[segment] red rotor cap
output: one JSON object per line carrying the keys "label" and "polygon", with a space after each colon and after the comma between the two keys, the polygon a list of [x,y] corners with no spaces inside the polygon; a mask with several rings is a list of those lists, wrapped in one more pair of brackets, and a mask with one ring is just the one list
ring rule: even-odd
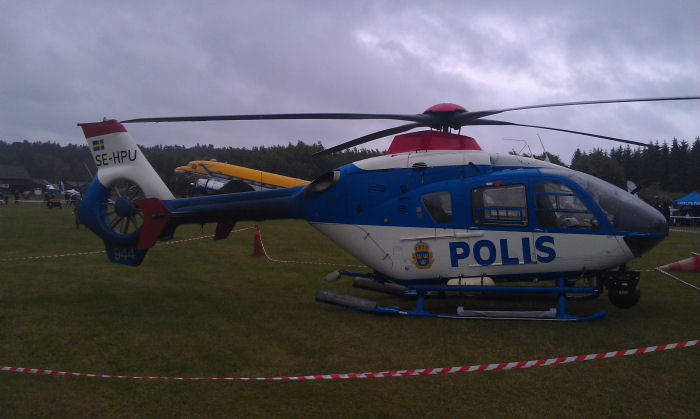
{"label": "red rotor cap", "polygon": [[431,113],[454,112],[460,111],[463,112],[467,112],[467,110],[461,106],[451,103],[439,103],[441,104],[434,105],[430,107],[423,112],[424,114]]}

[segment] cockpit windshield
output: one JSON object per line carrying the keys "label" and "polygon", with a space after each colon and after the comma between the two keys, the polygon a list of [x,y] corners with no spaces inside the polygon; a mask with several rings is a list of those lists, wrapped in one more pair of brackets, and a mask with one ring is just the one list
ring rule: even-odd
{"label": "cockpit windshield", "polygon": [[558,175],[571,179],[583,188],[596,202],[617,231],[645,233],[651,233],[666,234],[666,219],[662,214],[650,205],[624,190],[598,178],[578,171],[546,168],[541,170],[542,173]]}

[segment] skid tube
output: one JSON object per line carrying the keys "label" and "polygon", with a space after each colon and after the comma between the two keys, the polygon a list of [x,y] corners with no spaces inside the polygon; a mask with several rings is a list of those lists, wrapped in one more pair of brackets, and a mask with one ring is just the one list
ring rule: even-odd
{"label": "skid tube", "polygon": [[[497,286],[463,285],[454,286],[442,285],[409,285],[405,286],[392,283],[385,283],[373,280],[374,274],[357,274],[345,271],[338,271],[338,274],[355,276],[355,287],[398,295],[416,297],[416,306],[414,310],[405,310],[395,306],[380,306],[374,301],[326,290],[318,290],[316,294],[316,301],[340,306],[360,311],[379,314],[389,314],[406,316],[472,319],[546,320],[555,321],[592,321],[605,316],[606,311],[600,311],[588,316],[569,315],[566,310],[566,301],[594,298],[599,295],[599,291],[592,287],[577,287],[567,286],[565,278],[557,278],[555,286]],[[426,310],[424,306],[424,298],[443,294],[447,291],[452,292],[484,292],[507,293],[543,293],[556,294],[557,307],[546,310],[483,310],[465,309],[460,306],[455,314],[445,313],[434,313]],[[571,296],[570,293],[585,295]]]}

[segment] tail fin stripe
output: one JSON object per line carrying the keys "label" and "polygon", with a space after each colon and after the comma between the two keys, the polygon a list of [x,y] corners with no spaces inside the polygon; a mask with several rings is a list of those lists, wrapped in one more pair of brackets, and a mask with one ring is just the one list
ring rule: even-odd
{"label": "tail fin stripe", "polygon": [[124,126],[116,120],[108,120],[108,121],[89,123],[80,123],[78,124],[82,129],[86,138],[88,139],[90,138],[118,132],[127,132]]}

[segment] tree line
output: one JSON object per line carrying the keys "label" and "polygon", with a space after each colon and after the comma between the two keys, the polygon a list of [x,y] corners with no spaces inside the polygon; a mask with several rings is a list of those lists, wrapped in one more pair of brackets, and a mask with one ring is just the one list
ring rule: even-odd
{"label": "tree line", "polygon": [[688,193],[694,190],[700,191],[700,137],[697,137],[692,145],[685,141],[672,140],[670,147],[667,143],[650,143],[648,147],[632,149],[630,146],[613,148],[608,152],[598,148],[587,154],[577,149],[572,159],[571,168],[580,171],[592,174],[618,186],[625,188],[628,180],[633,182],[639,187],[660,194],[666,192],[676,195]]}
{"label": "tree line", "polygon": [[[144,154],[168,186],[177,194],[187,189],[187,181],[174,173],[174,168],[193,160],[214,160],[303,179],[311,180],[332,169],[354,161],[383,154],[379,150],[351,149],[338,153],[316,157],[311,155],[324,149],[320,142],[309,144],[300,141],[295,144],[290,142],[286,146],[254,147],[250,149],[197,144],[190,147],[172,145],[140,146]],[[656,143],[644,148],[618,147],[608,151],[597,149],[587,153],[577,149],[572,160],[571,169],[587,172],[626,189],[626,180],[631,180],[644,189],[658,193],[669,193],[677,195],[700,189],[700,136],[692,144],[674,139],[670,146],[666,143]],[[0,164],[24,166],[33,178],[56,183],[62,180],[82,181],[89,182],[96,169],[87,145],[60,145],[54,142],[30,142],[26,141],[11,143],[0,141]],[[551,161],[563,165],[559,157],[548,153]]]}
{"label": "tree line", "polygon": [[[300,141],[295,144],[290,143],[286,146],[254,147],[250,149],[230,147],[217,147],[199,144],[189,147],[173,145],[139,146],[147,159],[168,186],[176,193],[186,190],[187,181],[173,172],[175,168],[193,160],[214,160],[308,180],[312,180],[329,170],[351,162],[383,154],[379,150],[349,149],[342,152],[312,158],[313,153],[322,151],[323,147],[320,142],[309,144]],[[54,142],[30,142],[26,141],[11,143],[0,141],[0,164],[22,166],[27,170],[33,179],[45,179],[52,183],[63,181],[77,181],[90,182],[96,171],[89,148],[85,145],[60,145]]]}

